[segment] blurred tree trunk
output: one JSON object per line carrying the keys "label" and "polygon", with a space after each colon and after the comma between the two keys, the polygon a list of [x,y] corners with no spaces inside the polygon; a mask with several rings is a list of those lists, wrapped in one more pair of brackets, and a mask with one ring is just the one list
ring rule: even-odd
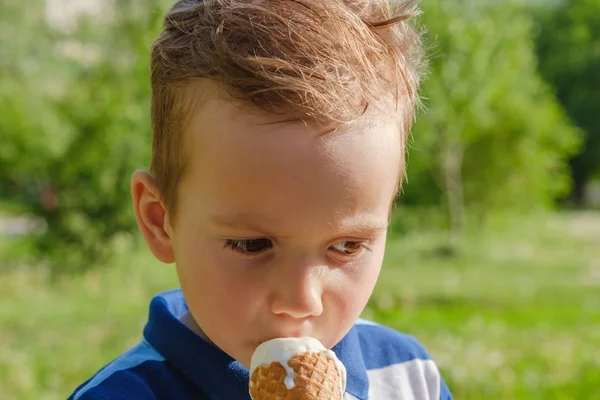
{"label": "blurred tree trunk", "polygon": [[455,251],[460,247],[464,226],[464,195],[462,173],[462,165],[464,150],[463,144],[456,142],[448,142],[443,149],[443,172],[445,187],[445,194],[450,220],[450,244]]}
{"label": "blurred tree trunk", "polygon": [[580,208],[585,205],[586,198],[585,194],[585,189],[590,178],[586,172],[588,172],[585,169],[580,167],[579,164],[582,164],[577,157],[571,161],[572,180],[573,180],[572,186],[572,190],[570,194],[570,201],[573,206]]}

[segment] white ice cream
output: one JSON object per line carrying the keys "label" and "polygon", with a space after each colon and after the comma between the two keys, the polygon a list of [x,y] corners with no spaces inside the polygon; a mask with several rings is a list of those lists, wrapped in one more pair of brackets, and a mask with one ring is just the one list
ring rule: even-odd
{"label": "white ice cream", "polygon": [[338,373],[341,378],[340,383],[340,389],[342,396],[345,391],[346,383],[346,369],[336,356],[334,352],[325,348],[318,340],[310,337],[305,337],[301,338],[280,338],[271,340],[263,343],[257,347],[251,359],[251,366],[250,375],[260,365],[269,365],[273,362],[277,362],[285,368],[287,375],[284,382],[288,390],[292,389],[295,385],[294,381],[296,374],[288,364],[288,360],[297,354],[302,354],[308,352],[313,352],[317,353],[324,352],[329,359],[333,360],[336,366]]}

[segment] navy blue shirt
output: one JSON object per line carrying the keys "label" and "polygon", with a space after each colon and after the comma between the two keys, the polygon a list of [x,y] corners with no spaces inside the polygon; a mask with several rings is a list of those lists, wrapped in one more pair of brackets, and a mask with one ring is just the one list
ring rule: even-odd
{"label": "navy blue shirt", "polygon": [[[134,399],[139,400],[166,399],[249,400],[249,371],[243,366],[217,347],[203,339],[179,320],[188,310],[181,291],[177,289],[157,295],[151,302],[148,321],[144,329],[143,338],[139,344],[121,355],[76,389],[68,400],[107,400]],[[347,386],[344,400],[429,399],[451,400],[452,397],[436,366],[424,348],[412,337],[364,320],[358,320],[346,336],[332,349],[347,369]]]}

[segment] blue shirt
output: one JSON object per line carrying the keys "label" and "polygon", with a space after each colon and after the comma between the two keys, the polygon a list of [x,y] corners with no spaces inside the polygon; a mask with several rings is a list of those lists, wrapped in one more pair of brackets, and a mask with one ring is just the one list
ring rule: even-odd
{"label": "blue shirt", "polygon": [[[181,291],[177,289],[157,295],[151,302],[148,321],[144,329],[142,341],[99,371],[75,390],[68,400],[140,400],[163,399],[225,400],[250,399],[248,390],[249,374],[248,370],[221,350],[203,339],[182,323],[180,319],[188,310]],[[412,337],[360,319],[342,340],[332,349],[347,369],[347,386],[344,400],[431,399],[451,400],[451,395],[436,366],[424,348]]]}

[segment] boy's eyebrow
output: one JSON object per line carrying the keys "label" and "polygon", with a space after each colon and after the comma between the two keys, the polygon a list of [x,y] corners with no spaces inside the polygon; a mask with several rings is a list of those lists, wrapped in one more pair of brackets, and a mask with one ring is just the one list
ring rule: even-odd
{"label": "boy's eyebrow", "polygon": [[358,233],[375,233],[383,231],[387,229],[389,224],[387,219],[382,219],[366,214],[368,215],[361,215],[354,217],[349,217],[344,219],[338,223],[330,224],[333,228],[341,232]]}
{"label": "boy's eyebrow", "polygon": [[[247,213],[235,213],[237,214],[225,215],[220,215],[216,214],[211,216],[210,220],[212,224],[224,226],[232,228],[264,233],[265,234],[271,234],[270,230],[261,225],[257,220],[257,217]],[[261,216],[258,220],[267,221],[270,219]]]}
{"label": "boy's eyebrow", "polygon": [[[281,233],[276,234],[259,222],[261,220],[268,221],[269,219],[265,217],[257,217],[247,213],[239,213],[230,215],[213,215],[209,218],[212,224],[251,231],[264,233],[268,235],[284,237],[292,235],[287,234],[283,235]],[[338,222],[329,224],[333,229],[340,232],[355,233],[375,233],[383,231],[388,228],[389,222],[386,218],[383,220],[367,214],[345,218]]]}

